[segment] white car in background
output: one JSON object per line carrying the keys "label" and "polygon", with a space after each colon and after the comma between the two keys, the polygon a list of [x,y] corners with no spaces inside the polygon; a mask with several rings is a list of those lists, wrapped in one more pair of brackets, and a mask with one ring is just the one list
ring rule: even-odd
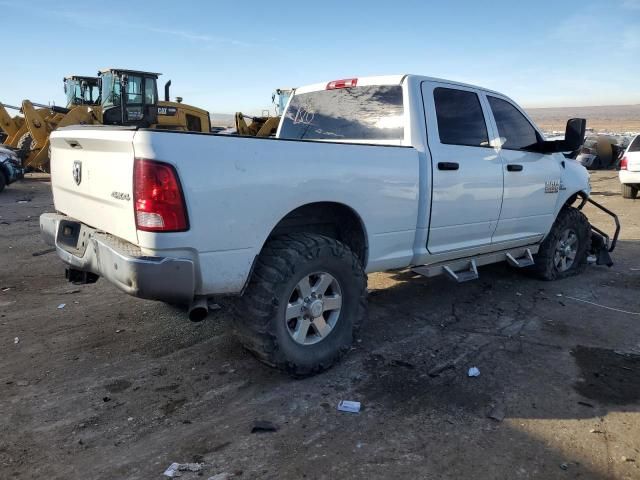
{"label": "white car in background", "polygon": [[640,187],[640,135],[637,135],[629,145],[620,163],[619,179],[620,179],[623,198],[635,199]]}

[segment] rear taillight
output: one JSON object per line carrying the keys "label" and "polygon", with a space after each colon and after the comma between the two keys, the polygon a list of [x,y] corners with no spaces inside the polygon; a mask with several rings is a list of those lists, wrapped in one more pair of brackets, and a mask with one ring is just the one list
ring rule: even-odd
{"label": "rear taillight", "polygon": [[177,174],[173,166],[162,162],[140,159],[135,159],[134,168],[134,205],[137,230],[160,232],[172,232],[188,230],[189,226],[184,199]]}
{"label": "rear taillight", "polygon": [[625,156],[621,159],[620,164],[620,170],[627,170],[628,168],[628,160],[626,156]]}
{"label": "rear taillight", "polygon": [[353,79],[348,79],[336,80],[329,82],[326,87],[326,91],[327,90],[356,87],[358,78],[351,78]]}

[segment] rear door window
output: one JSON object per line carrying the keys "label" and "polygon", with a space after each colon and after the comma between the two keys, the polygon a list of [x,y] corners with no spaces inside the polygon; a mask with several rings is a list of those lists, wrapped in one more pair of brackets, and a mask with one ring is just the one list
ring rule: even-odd
{"label": "rear door window", "polygon": [[434,98],[440,142],[444,144],[483,147],[489,147],[487,128],[481,105],[477,94],[473,92],[455,89],[438,87],[434,89]]}
{"label": "rear door window", "polygon": [[538,142],[538,136],[536,130],[521,112],[513,105],[507,101],[493,96],[487,96],[489,103],[497,125],[498,135],[504,139],[502,148],[514,150],[522,150],[535,144]]}
{"label": "rear door window", "polygon": [[402,87],[398,85],[375,85],[310,92],[294,95],[284,116],[279,136],[280,138],[297,139],[373,141],[380,140],[404,140],[404,116]]}

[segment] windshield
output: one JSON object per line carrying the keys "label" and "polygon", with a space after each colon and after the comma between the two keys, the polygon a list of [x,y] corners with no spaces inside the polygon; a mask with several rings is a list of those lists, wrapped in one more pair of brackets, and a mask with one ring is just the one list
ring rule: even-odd
{"label": "windshield", "polygon": [[285,114],[279,136],[281,138],[299,139],[350,140],[356,141],[361,140],[371,141],[382,140],[402,140],[404,136],[404,116],[402,86],[397,85],[376,85],[318,91],[294,95]]}
{"label": "windshield", "polygon": [[102,75],[102,105],[106,107],[120,104],[120,83],[118,77],[111,73],[107,73]]}
{"label": "windshield", "polygon": [[[156,100],[156,83],[153,78],[147,77],[145,82],[145,77],[139,75],[127,74],[126,79],[126,86],[125,88],[126,96],[125,100],[127,105],[155,104]],[[102,74],[102,105],[105,107],[120,105],[121,89],[121,79],[118,75],[111,73]],[[144,90],[142,89],[146,82]]]}
{"label": "windshield", "polygon": [[[99,95],[99,89],[97,85],[86,80],[72,79],[65,80],[66,88],[67,106],[93,104],[97,103]],[[83,87],[83,83],[84,81],[84,89]]]}

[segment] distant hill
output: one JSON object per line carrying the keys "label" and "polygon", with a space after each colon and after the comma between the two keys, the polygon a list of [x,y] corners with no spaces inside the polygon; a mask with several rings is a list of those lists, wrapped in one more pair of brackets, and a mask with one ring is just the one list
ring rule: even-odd
{"label": "distant hill", "polygon": [[220,127],[224,126],[225,127],[229,127],[234,126],[235,121],[234,119],[234,115],[232,114],[214,113],[210,113],[210,117],[212,126]]}
{"label": "distant hill", "polygon": [[[578,117],[587,119],[587,127],[600,131],[613,131],[617,132],[640,131],[640,105],[618,105],[614,106],[568,107],[540,108],[527,108],[526,111],[543,130],[550,131],[556,130],[563,131],[569,118]],[[210,113],[211,121],[213,126],[234,126],[234,115],[221,113]]]}
{"label": "distant hill", "polygon": [[617,132],[640,131],[640,105],[616,105],[614,106],[570,107],[544,108],[530,108],[526,109],[527,113],[531,116],[538,126],[547,131],[554,130],[563,131],[569,118],[578,117],[587,119],[587,127],[595,129],[597,131],[610,131]]}

